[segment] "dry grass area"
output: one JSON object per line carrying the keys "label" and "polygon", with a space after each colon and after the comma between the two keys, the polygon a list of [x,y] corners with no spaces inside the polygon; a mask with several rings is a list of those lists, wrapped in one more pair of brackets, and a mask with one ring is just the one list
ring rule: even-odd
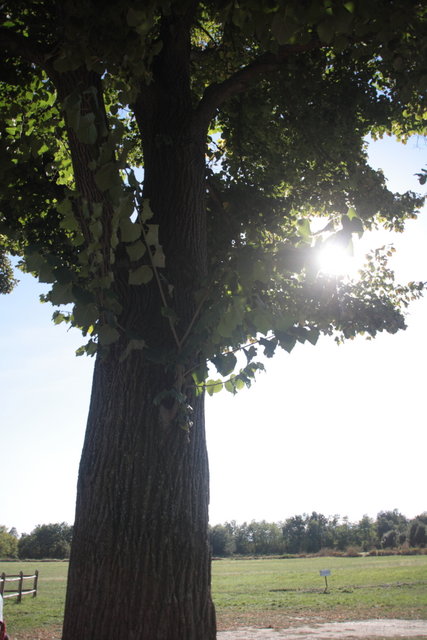
{"label": "dry grass area", "polygon": [[237,630],[226,631],[218,633],[218,640],[410,640],[424,640],[427,636],[427,623],[423,620],[413,621],[391,619],[387,620],[377,620],[341,622],[326,623],[313,626],[301,626],[279,630],[266,628],[262,629],[248,628],[241,628]]}
{"label": "dry grass area", "polygon": [[[344,640],[410,640],[427,640],[427,621],[417,621],[389,619],[358,621],[342,621],[326,622],[319,616],[307,619],[293,617],[275,616],[275,620],[269,619],[270,625],[266,624],[267,620],[261,617],[233,621],[233,627],[218,631],[218,640]],[[11,636],[11,640],[61,640],[61,627],[53,626],[22,633],[15,636]]]}
{"label": "dry grass area", "polygon": [[48,626],[37,629],[22,631],[16,634],[9,634],[11,640],[61,640],[61,630],[62,630],[60,626],[55,625],[53,626]]}
{"label": "dry grass area", "polygon": [[[304,618],[293,616],[286,616],[277,612],[272,615],[267,615],[262,612],[257,615],[254,611],[254,615],[243,615],[227,621],[221,617],[218,626],[218,640],[339,640],[345,639],[376,640],[423,640],[427,639],[427,621],[386,619],[376,620],[369,619],[356,621],[338,620],[335,616],[333,621],[327,620],[327,616],[313,616]],[[11,640],[61,640],[61,628],[57,626],[51,626],[24,632],[11,636]]]}
{"label": "dry grass area", "polygon": [[[284,629],[298,627],[303,625],[307,626],[336,622],[347,622],[349,619],[348,610],[340,611],[334,608],[334,611],[324,611],[311,615],[298,616],[293,612],[289,614],[278,611],[267,611],[257,610],[241,612],[219,612],[217,615],[217,625],[218,631],[235,630],[242,627],[265,628]],[[356,618],[360,621],[376,619],[377,615],[375,608],[371,607],[364,610],[358,609]],[[395,615],[391,614],[390,619],[395,619]],[[381,618],[386,619],[382,611]]]}

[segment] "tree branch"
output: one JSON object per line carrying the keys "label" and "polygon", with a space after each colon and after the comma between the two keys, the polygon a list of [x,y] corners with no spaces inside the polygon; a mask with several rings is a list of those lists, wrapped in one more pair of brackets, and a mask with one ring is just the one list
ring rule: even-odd
{"label": "tree branch", "polygon": [[282,45],[277,53],[267,52],[261,55],[246,66],[238,70],[223,82],[211,84],[205,91],[203,96],[196,110],[195,117],[201,123],[206,124],[211,120],[217,108],[231,97],[245,91],[266,74],[276,71],[284,61],[292,55],[299,53],[307,52],[322,47],[322,42],[315,40],[305,45]]}

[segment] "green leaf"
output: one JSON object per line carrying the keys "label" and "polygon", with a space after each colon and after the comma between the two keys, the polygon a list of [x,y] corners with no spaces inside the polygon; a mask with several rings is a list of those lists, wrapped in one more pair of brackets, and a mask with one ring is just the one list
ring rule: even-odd
{"label": "green leaf", "polygon": [[232,305],[222,315],[216,329],[220,336],[230,339],[233,334],[235,330],[241,323],[243,318],[243,314],[242,301],[239,302],[238,297],[235,297]]}
{"label": "green leaf", "polygon": [[267,334],[272,327],[272,319],[270,314],[267,310],[257,309],[251,313],[250,318],[257,332],[259,332],[263,334]]}
{"label": "green leaf", "polygon": [[142,258],[146,252],[146,245],[141,241],[139,240],[131,244],[126,245],[126,251],[131,261],[135,262]]}
{"label": "green leaf", "polygon": [[137,27],[141,25],[146,20],[146,16],[145,12],[136,10],[130,7],[127,13],[126,19],[128,26],[133,27]]}
{"label": "green leaf", "polygon": [[93,303],[84,304],[84,303],[77,302],[74,306],[73,311],[73,321],[77,326],[84,327],[88,327],[95,324],[99,316],[99,313],[97,305]]}
{"label": "green leaf", "polygon": [[235,387],[236,390],[240,390],[244,388],[245,387],[245,383],[241,377],[238,375],[236,376],[231,376],[231,378],[230,379]]}
{"label": "green leaf", "polygon": [[146,284],[151,281],[153,276],[153,272],[152,268],[147,265],[143,265],[136,269],[137,270],[130,271],[128,281],[130,285],[137,285]]}
{"label": "green leaf", "polygon": [[141,212],[140,213],[140,217],[143,222],[146,222],[154,216],[152,209],[151,211],[150,203],[148,199],[144,199],[142,206]]}
{"label": "green leaf", "polygon": [[353,13],[354,13],[355,8],[355,4],[353,1],[349,1],[344,3],[344,7],[346,8],[348,12]]}
{"label": "green leaf", "polygon": [[299,29],[299,25],[290,19],[289,16],[284,16],[279,10],[275,15],[272,21],[271,26],[271,30],[279,45],[284,45],[291,41]]}
{"label": "green leaf", "polygon": [[292,351],[296,343],[296,337],[293,335],[285,333],[287,332],[282,332],[276,331],[275,334],[279,341],[279,346],[289,353]]}
{"label": "green leaf", "polygon": [[222,380],[216,380],[208,379],[205,384],[207,393],[211,396],[216,393],[220,392],[223,388],[224,384]]}
{"label": "green leaf", "polygon": [[[351,218],[347,215],[343,215],[341,218],[343,229],[348,233],[357,233],[362,238],[364,231],[364,225],[361,219],[356,215],[352,215]],[[349,211],[353,212],[355,209],[349,210]]]}
{"label": "green leaf", "polygon": [[92,145],[96,143],[98,135],[97,129],[95,125],[96,124],[92,124],[84,130],[79,130],[78,138],[84,143]]}
{"label": "green leaf", "polygon": [[274,319],[274,328],[280,331],[287,331],[294,324],[295,320],[291,315],[284,312],[278,316],[277,315]]}
{"label": "green leaf", "polygon": [[109,162],[104,165],[96,172],[94,177],[97,187],[102,191],[107,191],[111,186],[117,182],[118,173],[117,172],[117,167],[114,162]]}
{"label": "green leaf", "polygon": [[74,302],[75,298],[72,291],[72,284],[70,283],[65,284],[55,283],[52,288],[48,295],[51,302],[55,305],[60,305],[69,303]]}
{"label": "green leaf", "polygon": [[97,351],[98,347],[97,343],[92,340],[90,340],[87,344],[80,347],[76,350],[76,356],[81,356],[86,354],[90,356],[93,356]]}
{"label": "green leaf", "polygon": [[259,260],[254,262],[252,269],[254,280],[258,281],[266,285],[271,279],[271,275],[268,271],[265,263]]}
{"label": "green leaf", "polygon": [[120,217],[130,218],[134,212],[134,204],[132,195],[127,195],[120,198],[118,206],[115,209],[116,214]]}
{"label": "green leaf", "polygon": [[73,213],[73,210],[71,201],[69,198],[65,198],[65,199],[57,203],[56,207],[57,211],[63,215],[63,216],[67,216]]}
{"label": "green leaf", "polygon": [[98,241],[101,237],[103,233],[103,226],[101,221],[99,220],[94,220],[89,226],[92,236],[95,241]]}
{"label": "green leaf", "polygon": [[165,255],[163,251],[163,248],[159,245],[158,245],[151,259],[152,259],[152,263],[154,267],[161,268],[165,268],[166,264],[166,260]]}
{"label": "green leaf", "polygon": [[121,355],[120,358],[120,362],[122,362],[129,356],[132,351],[138,350],[142,350],[146,347],[146,343],[144,340],[140,339],[130,339],[125,349]]}
{"label": "green leaf", "polygon": [[40,267],[38,271],[38,276],[39,282],[44,283],[54,283],[56,279],[55,275],[53,271],[50,266],[46,263],[45,263],[40,266]]}
{"label": "green leaf", "polygon": [[255,345],[254,347],[253,345],[248,348],[243,349],[243,353],[245,354],[247,361],[247,363],[251,362],[252,359],[257,355],[257,351]]}
{"label": "green leaf", "polygon": [[332,42],[334,35],[334,25],[331,19],[326,19],[317,25],[317,32],[319,37],[321,41],[328,44]]}
{"label": "green leaf", "polygon": [[159,230],[159,225],[157,224],[148,224],[147,226],[147,230],[145,233],[145,240],[147,245],[150,246],[158,247],[159,245],[159,240],[158,236]]}
{"label": "green leaf", "polygon": [[25,256],[25,266],[27,271],[32,272],[38,272],[42,266],[46,264],[45,258],[38,253],[33,251],[29,251]]}
{"label": "green leaf", "polygon": [[81,113],[81,95],[75,92],[70,94],[64,99],[63,103],[63,107],[66,114],[67,123],[74,131],[78,131],[80,123]]}
{"label": "green leaf", "polygon": [[232,373],[237,363],[237,359],[234,353],[229,353],[221,354],[211,359],[217,370],[220,375],[226,376]]}
{"label": "green leaf", "polygon": [[140,184],[137,179],[133,170],[130,170],[127,175],[128,177],[128,182],[130,186],[136,189],[139,188]]}
{"label": "green leaf", "polygon": [[234,386],[232,379],[228,380],[224,383],[224,387],[227,391],[231,393],[236,394],[236,390],[237,392],[235,385]]}
{"label": "green leaf", "polygon": [[361,219],[357,217],[356,217],[351,220],[351,232],[353,233],[357,233],[360,239],[363,236],[364,232],[364,225]]}
{"label": "green leaf", "polygon": [[297,224],[298,224],[298,232],[299,234],[305,242],[309,242],[311,239],[312,234],[309,220],[307,219],[300,219]]}
{"label": "green leaf", "polygon": [[195,383],[195,384],[199,386],[204,384],[204,382],[208,376],[208,367],[206,363],[206,362],[202,365],[192,373],[192,377]]}
{"label": "green leaf", "polygon": [[225,312],[222,316],[217,326],[217,330],[220,336],[226,338],[230,338],[236,326],[234,319],[230,312]]}
{"label": "green leaf", "polygon": [[63,322],[68,322],[70,318],[69,317],[68,315],[64,315],[64,314],[58,311],[55,311],[52,316],[53,321],[55,325],[58,325]]}
{"label": "green leaf", "polygon": [[259,344],[264,347],[264,354],[267,358],[271,358],[274,354],[275,350],[277,346],[277,339],[273,338],[274,339],[268,339],[262,338],[259,340]]}
{"label": "green leaf", "polygon": [[120,336],[120,334],[118,330],[110,325],[104,324],[98,328],[97,332],[99,343],[103,346],[108,346],[112,344],[118,340]]}
{"label": "green leaf", "polygon": [[315,346],[317,342],[320,335],[320,334],[319,330],[315,329],[309,329],[306,336],[308,341],[314,346]]}
{"label": "green leaf", "polygon": [[121,218],[119,225],[121,236],[121,241],[132,243],[136,241],[140,238],[141,234],[141,227],[138,223],[134,223],[128,218]]}
{"label": "green leaf", "polygon": [[95,144],[97,139],[98,135],[97,129],[95,123],[95,113],[88,113],[80,117],[80,119],[77,130],[77,136],[80,142],[87,144]]}

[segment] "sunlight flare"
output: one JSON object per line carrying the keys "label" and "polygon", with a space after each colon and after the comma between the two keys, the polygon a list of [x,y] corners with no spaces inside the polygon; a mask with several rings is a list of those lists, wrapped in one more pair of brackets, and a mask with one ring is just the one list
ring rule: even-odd
{"label": "sunlight flare", "polygon": [[335,244],[330,244],[319,250],[318,263],[319,268],[323,273],[335,276],[340,276],[355,277],[361,265],[359,260],[350,252],[348,248]]}

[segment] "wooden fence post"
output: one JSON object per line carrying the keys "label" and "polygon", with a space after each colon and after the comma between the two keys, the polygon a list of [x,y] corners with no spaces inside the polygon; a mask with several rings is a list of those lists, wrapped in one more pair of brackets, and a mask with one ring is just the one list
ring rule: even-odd
{"label": "wooden fence post", "polygon": [[19,588],[18,586],[19,592],[17,598],[17,602],[20,603],[22,599],[23,581],[24,575],[22,571],[20,571],[19,576]]}
{"label": "wooden fence post", "polygon": [[38,581],[38,577],[39,573],[38,570],[35,570],[34,580],[33,587],[34,592],[32,597],[35,598],[37,595]]}
{"label": "wooden fence post", "polygon": [[3,572],[0,577],[0,595],[3,596],[4,589],[5,585],[5,582],[6,574]]}

